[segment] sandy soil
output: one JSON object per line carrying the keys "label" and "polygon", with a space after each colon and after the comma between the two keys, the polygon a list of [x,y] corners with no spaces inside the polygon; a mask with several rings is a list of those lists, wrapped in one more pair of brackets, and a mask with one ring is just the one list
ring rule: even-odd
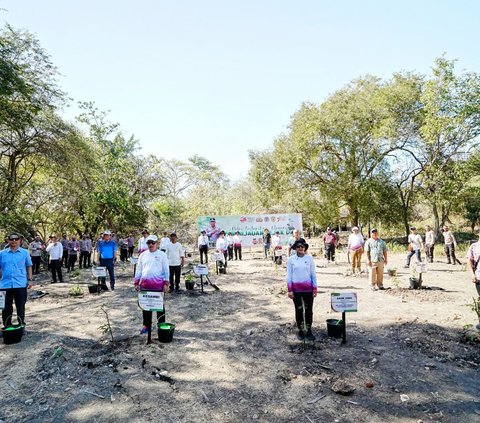
{"label": "sandy soil", "polygon": [[[207,287],[204,295],[184,291],[167,297],[167,320],[176,324],[174,342],[145,344],[146,336],[139,334],[141,318],[132,284],[133,266],[117,264],[117,290],[99,295],[88,294],[87,286],[92,280],[88,269],[69,283],[50,285],[47,274],[39,278],[35,289],[49,294],[27,303],[28,332],[20,344],[0,345],[2,368],[0,383],[0,421],[5,422],[340,422],[453,422],[472,423],[480,421],[480,342],[473,340],[475,331],[463,329],[464,325],[477,323],[474,313],[466,306],[475,292],[463,267],[434,262],[424,276],[424,285],[438,289],[416,291],[408,290],[408,270],[403,268],[404,254],[392,256],[392,264],[399,269],[396,282],[386,275],[385,285],[390,290],[371,292],[366,275],[347,276],[346,255],[338,254],[338,264],[327,265],[321,257],[316,258],[320,291],[314,306],[314,330],[318,340],[304,344],[296,340],[293,304],[285,295],[285,267],[276,267],[258,253],[246,253],[243,261],[229,262],[227,275],[211,275],[221,291]],[[347,344],[327,337],[325,319],[341,317],[330,310],[330,293],[339,290],[357,292],[359,300],[359,312],[347,314]],[[100,307],[104,304],[108,306],[115,344],[98,328],[107,321]],[[69,297],[68,292],[73,283],[81,284],[84,295],[78,298]],[[353,393],[342,395],[331,390],[341,382]]]}

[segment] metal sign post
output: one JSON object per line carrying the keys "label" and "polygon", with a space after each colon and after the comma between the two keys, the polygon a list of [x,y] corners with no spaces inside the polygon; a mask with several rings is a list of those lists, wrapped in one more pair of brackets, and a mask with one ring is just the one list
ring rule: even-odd
{"label": "metal sign post", "polygon": [[147,344],[151,344],[151,328],[153,321],[153,312],[157,312],[161,311],[164,312],[164,293],[161,291],[140,291],[138,294],[138,302],[139,306],[142,310],[152,312],[152,323],[148,326],[147,339]]}
{"label": "metal sign post", "polygon": [[340,312],[342,313],[343,328],[342,329],[342,344],[346,344],[346,312],[357,312],[357,294],[349,292],[343,292],[341,293],[331,293],[331,307],[333,311]]}

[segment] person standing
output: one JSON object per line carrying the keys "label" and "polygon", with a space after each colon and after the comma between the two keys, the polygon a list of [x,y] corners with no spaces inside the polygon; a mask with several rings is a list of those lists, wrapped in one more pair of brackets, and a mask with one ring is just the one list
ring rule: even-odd
{"label": "person standing", "polygon": [[265,257],[267,260],[269,253],[270,255],[271,239],[271,235],[268,229],[266,227],[264,230],[263,238],[263,242]]}
{"label": "person standing", "polygon": [[[114,264],[115,254],[117,250],[117,245],[111,238],[111,231],[107,230],[103,232],[103,239],[99,242],[97,246],[97,250],[99,254],[100,259],[99,261],[101,266],[106,268],[108,272],[110,281],[110,287],[113,292],[115,287],[115,283]],[[104,290],[106,285],[104,281]]]}
{"label": "person standing", "polygon": [[456,258],[455,251],[457,247],[457,243],[455,238],[453,234],[445,224],[442,231],[443,233],[445,247],[444,248],[445,253],[447,257],[447,264],[456,265],[458,259]]}
{"label": "person standing", "polygon": [[37,235],[32,243],[30,243],[30,255],[31,255],[33,275],[35,275],[39,274],[40,268],[42,251],[43,251],[45,247],[39,236]]}
{"label": "person standing", "polygon": [[13,313],[13,301],[15,304],[19,324],[25,324],[25,306],[27,299],[27,291],[32,285],[28,282],[32,281],[32,262],[28,250],[20,247],[21,242],[21,238],[17,233],[11,233],[8,238],[8,247],[0,252],[0,268],[2,275],[0,289],[5,291],[5,306],[2,311],[2,320],[4,326],[12,325]]}
{"label": "person standing", "polygon": [[[305,337],[309,340],[314,341],[315,337],[312,332],[313,314],[313,303],[314,299],[317,295],[317,281],[315,271],[315,265],[312,256],[305,254],[309,246],[303,242],[297,242],[296,249],[296,254],[289,257],[287,264],[287,283],[288,297],[293,300],[295,308],[295,317],[298,330],[297,336],[299,340],[303,340]],[[305,328],[306,334],[304,332]]]}
{"label": "person standing", "polygon": [[70,241],[69,242],[67,247],[68,249],[68,253],[69,257],[67,271],[69,272],[74,270],[74,267],[78,257],[78,252],[80,249],[80,245],[79,241],[77,241],[75,236],[72,236]]}
{"label": "person standing", "polygon": [[184,254],[184,250],[181,244],[177,240],[177,236],[174,232],[170,236],[170,241],[166,247],[166,255],[168,259],[169,265],[169,278],[170,292],[177,291],[177,293],[180,289],[180,281],[181,269],[183,268],[185,255]]}
{"label": "person standing", "polygon": [[205,230],[202,230],[200,235],[198,238],[198,245],[200,256],[200,263],[202,264],[204,263],[203,258],[204,255],[205,257],[205,263],[208,264],[208,247],[209,241]]}
{"label": "person standing", "polygon": [[144,251],[148,250],[148,247],[146,243],[146,240],[149,235],[149,232],[145,229],[146,230],[142,231],[142,237],[139,239],[137,248],[138,252],[138,254],[140,254]]}
{"label": "person standing", "polygon": [[169,237],[168,236],[167,232],[163,232],[163,236],[160,241],[160,247],[159,247],[161,251],[166,252],[168,245],[171,242]]}
{"label": "person standing", "polygon": [[238,232],[237,230],[233,238],[234,251],[235,255],[235,260],[239,259],[241,262],[242,258],[242,239],[240,236],[239,230]]}
{"label": "person standing", "polygon": [[91,267],[91,258],[92,246],[92,242],[88,235],[84,234],[79,242],[80,246],[80,258],[79,267],[80,269],[84,268]]}
{"label": "person standing", "polygon": [[471,275],[471,280],[475,285],[477,294],[480,301],[480,268],[479,264],[480,260],[480,229],[478,229],[479,241],[475,242],[476,243],[471,244],[467,252],[468,266],[469,271]]}
{"label": "person standing", "polygon": [[62,257],[63,264],[62,262],[63,266],[64,267],[68,269],[68,263],[69,257],[68,244],[69,242],[66,234],[64,232],[60,241],[62,245],[63,249],[63,259]]}
{"label": "person standing", "polygon": [[429,263],[433,263],[434,255],[434,248],[436,236],[431,226],[427,226],[426,228],[425,239],[425,252]]}
{"label": "person standing", "polygon": [[120,259],[122,262],[126,262],[128,257],[128,241],[126,237],[121,237],[119,241],[120,253]]}
{"label": "person standing", "polygon": [[[158,249],[158,239],[156,235],[149,235],[146,241],[148,249],[141,254],[138,261],[134,278],[134,286],[137,291],[162,291],[164,295],[168,293],[169,270],[169,263],[166,254]],[[152,324],[152,311],[147,311],[143,310],[143,326],[139,333],[143,334],[147,333]],[[157,323],[165,323],[165,304],[162,312],[157,312]]]}
{"label": "person standing", "polygon": [[355,269],[357,269],[358,273],[361,273],[361,259],[363,252],[364,244],[364,240],[363,236],[359,232],[359,228],[355,226],[352,228],[352,232],[349,236],[348,241],[348,249],[350,253],[351,265],[352,270],[352,274],[355,274]]}
{"label": "person standing", "polygon": [[226,237],[227,246],[228,256],[228,261],[233,260],[233,248],[234,250],[233,243],[233,237],[231,232],[230,231]]}
{"label": "person standing", "polygon": [[225,232],[222,230],[220,233],[215,245],[216,247],[217,252],[223,254],[224,258],[224,266],[227,267],[228,249],[227,243],[225,237]]}
{"label": "person standing", "polygon": [[59,242],[56,235],[51,235],[49,238],[49,242],[46,248],[47,253],[49,254],[49,258],[50,268],[52,276],[52,283],[57,283],[57,275],[59,283],[63,283],[62,265],[63,255],[63,248],[61,242]]}
{"label": "person standing", "polygon": [[127,239],[128,247],[128,256],[129,260],[133,255],[134,249],[134,238],[132,234],[130,234]]}
{"label": "person standing", "polygon": [[279,231],[276,231],[274,236],[272,238],[273,261],[278,264],[282,264],[281,263],[282,260],[281,255],[277,255],[280,250],[282,250],[281,239]]}
{"label": "person standing", "polygon": [[405,268],[409,268],[410,266],[411,257],[416,254],[417,263],[421,262],[421,251],[423,248],[423,241],[421,236],[417,232],[416,227],[410,227],[410,233],[408,237],[408,247],[409,251],[407,254]]}
{"label": "person standing", "polygon": [[335,260],[335,251],[337,243],[337,237],[335,233],[333,232],[331,227],[328,227],[326,233],[323,238],[324,245],[325,251],[325,258],[326,258],[328,262],[334,262]]}
{"label": "person standing", "polygon": [[367,257],[367,266],[371,268],[370,276],[371,288],[374,292],[377,285],[379,290],[384,290],[383,283],[383,278],[384,266],[387,265],[388,259],[387,255],[388,251],[386,243],[381,239],[379,237],[378,230],[375,228],[371,230],[371,236],[365,244],[365,249]]}

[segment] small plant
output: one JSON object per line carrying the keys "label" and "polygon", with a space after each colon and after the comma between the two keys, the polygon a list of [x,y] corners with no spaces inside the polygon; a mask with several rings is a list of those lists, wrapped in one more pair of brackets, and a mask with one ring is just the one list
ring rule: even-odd
{"label": "small plant", "polygon": [[473,297],[472,299],[472,303],[469,303],[468,305],[471,309],[471,310],[475,312],[480,323],[480,298],[478,299],[477,299]]}
{"label": "small plant", "polygon": [[82,296],[83,294],[81,287],[77,284],[73,286],[69,289],[69,295],[75,297]]}
{"label": "small plant", "polygon": [[70,278],[75,278],[79,276],[80,276],[80,270],[78,269],[74,269],[70,274]]}
{"label": "small plant", "polygon": [[398,278],[394,276],[391,280],[391,284],[394,288],[398,288],[399,286],[400,281],[399,278]]}
{"label": "small plant", "polygon": [[102,304],[100,308],[101,310],[105,315],[106,319],[106,323],[102,325],[97,328],[104,334],[110,334],[112,343],[114,346],[115,341],[113,335],[112,327],[110,321],[108,313],[108,307],[106,304]]}
{"label": "small plant", "polygon": [[191,283],[194,282],[195,278],[193,274],[190,273],[185,276],[185,280],[187,283]]}
{"label": "small plant", "polygon": [[396,276],[397,272],[397,269],[395,268],[387,268],[387,272],[389,276],[393,277]]}

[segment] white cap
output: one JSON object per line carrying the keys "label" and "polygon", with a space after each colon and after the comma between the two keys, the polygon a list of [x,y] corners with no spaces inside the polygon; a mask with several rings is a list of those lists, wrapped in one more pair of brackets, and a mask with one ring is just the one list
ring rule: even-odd
{"label": "white cap", "polygon": [[111,235],[111,231],[109,230],[105,230],[103,233],[103,235]]}
{"label": "white cap", "polygon": [[155,235],[149,235],[146,240],[148,243],[148,241],[152,241],[156,242],[158,241],[158,237]]}
{"label": "white cap", "polygon": [[356,230],[360,230],[359,229],[357,226],[354,226],[353,228],[352,226],[352,231]]}

